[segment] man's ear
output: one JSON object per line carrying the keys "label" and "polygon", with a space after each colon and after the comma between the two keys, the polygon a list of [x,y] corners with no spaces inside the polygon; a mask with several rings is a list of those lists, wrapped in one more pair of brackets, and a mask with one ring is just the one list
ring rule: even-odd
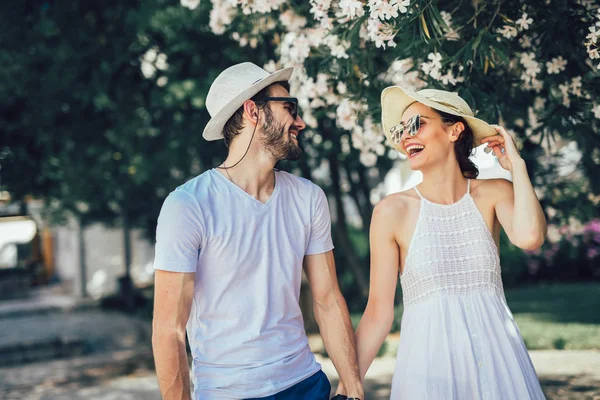
{"label": "man's ear", "polygon": [[255,102],[251,100],[247,100],[243,105],[244,111],[244,118],[249,120],[256,124],[258,123],[259,114],[259,110]]}
{"label": "man's ear", "polygon": [[450,131],[450,141],[454,143],[455,142],[459,139],[461,134],[464,130],[465,126],[463,122],[458,122],[451,126]]}

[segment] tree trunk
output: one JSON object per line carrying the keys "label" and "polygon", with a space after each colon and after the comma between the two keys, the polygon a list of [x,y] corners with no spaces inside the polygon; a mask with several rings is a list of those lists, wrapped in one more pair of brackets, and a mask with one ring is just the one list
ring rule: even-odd
{"label": "tree trunk", "polygon": [[363,297],[366,298],[368,294],[369,285],[363,271],[363,266],[360,265],[358,256],[354,250],[354,247],[348,235],[348,231],[346,223],[346,218],[340,184],[339,164],[335,152],[329,152],[329,159],[332,182],[332,191],[335,199],[336,211],[336,236],[343,250],[347,266],[351,269],[355,277],[357,285]]}
{"label": "tree trunk", "polygon": [[79,253],[80,283],[81,287],[80,292],[81,297],[86,298],[88,297],[87,288],[87,270],[86,261],[85,240],[84,236],[85,224],[82,217],[77,218],[78,224],[78,233],[79,249]]}
{"label": "tree trunk", "polygon": [[121,294],[125,309],[129,311],[133,310],[135,307],[135,294],[131,277],[131,232],[128,215],[128,214],[124,206],[122,213],[122,223],[124,251],[124,260],[125,272],[124,276],[120,278],[120,286]]}
{"label": "tree trunk", "polygon": [[348,164],[348,162],[344,162],[344,166],[350,183],[352,197],[355,202],[361,218],[364,229],[369,229],[372,210],[372,206],[370,202],[370,189],[366,181],[365,171],[364,167],[359,167],[357,171],[359,178],[359,182],[354,182],[351,178],[351,173],[350,175],[351,168]]}

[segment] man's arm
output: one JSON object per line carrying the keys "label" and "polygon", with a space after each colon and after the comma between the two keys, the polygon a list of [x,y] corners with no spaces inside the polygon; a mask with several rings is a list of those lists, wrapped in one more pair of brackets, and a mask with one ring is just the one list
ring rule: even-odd
{"label": "man's arm", "polygon": [[194,273],[186,273],[155,270],[155,287],[154,310],[152,343],[160,391],[164,400],[187,400],[191,398],[190,388],[189,369],[185,343],[186,326],[190,313],[194,287]]}
{"label": "man's arm", "polygon": [[335,264],[332,250],[325,253],[304,256],[304,266],[310,285],[313,298],[315,318],[318,325],[327,351],[339,375],[347,396],[352,397],[364,398],[363,387],[359,376],[354,333],[346,303],[340,291],[337,280]]}

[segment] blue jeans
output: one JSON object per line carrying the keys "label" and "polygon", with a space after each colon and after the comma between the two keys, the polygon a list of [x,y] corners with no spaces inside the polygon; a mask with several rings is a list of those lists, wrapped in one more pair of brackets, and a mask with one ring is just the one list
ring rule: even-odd
{"label": "blue jeans", "polygon": [[329,400],[331,390],[331,386],[329,380],[322,370],[321,370],[308,378],[283,391],[270,396],[254,399],[246,399],[249,400]]}

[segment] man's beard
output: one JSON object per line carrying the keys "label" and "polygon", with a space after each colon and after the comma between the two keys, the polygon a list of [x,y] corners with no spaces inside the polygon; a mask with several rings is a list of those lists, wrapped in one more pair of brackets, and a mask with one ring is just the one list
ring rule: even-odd
{"label": "man's beard", "polygon": [[265,110],[265,121],[261,127],[263,132],[263,137],[261,141],[266,150],[270,152],[275,160],[289,160],[294,161],[299,159],[302,153],[300,147],[295,143],[291,137],[286,140],[286,130],[284,124],[275,121],[272,112],[267,107]]}

